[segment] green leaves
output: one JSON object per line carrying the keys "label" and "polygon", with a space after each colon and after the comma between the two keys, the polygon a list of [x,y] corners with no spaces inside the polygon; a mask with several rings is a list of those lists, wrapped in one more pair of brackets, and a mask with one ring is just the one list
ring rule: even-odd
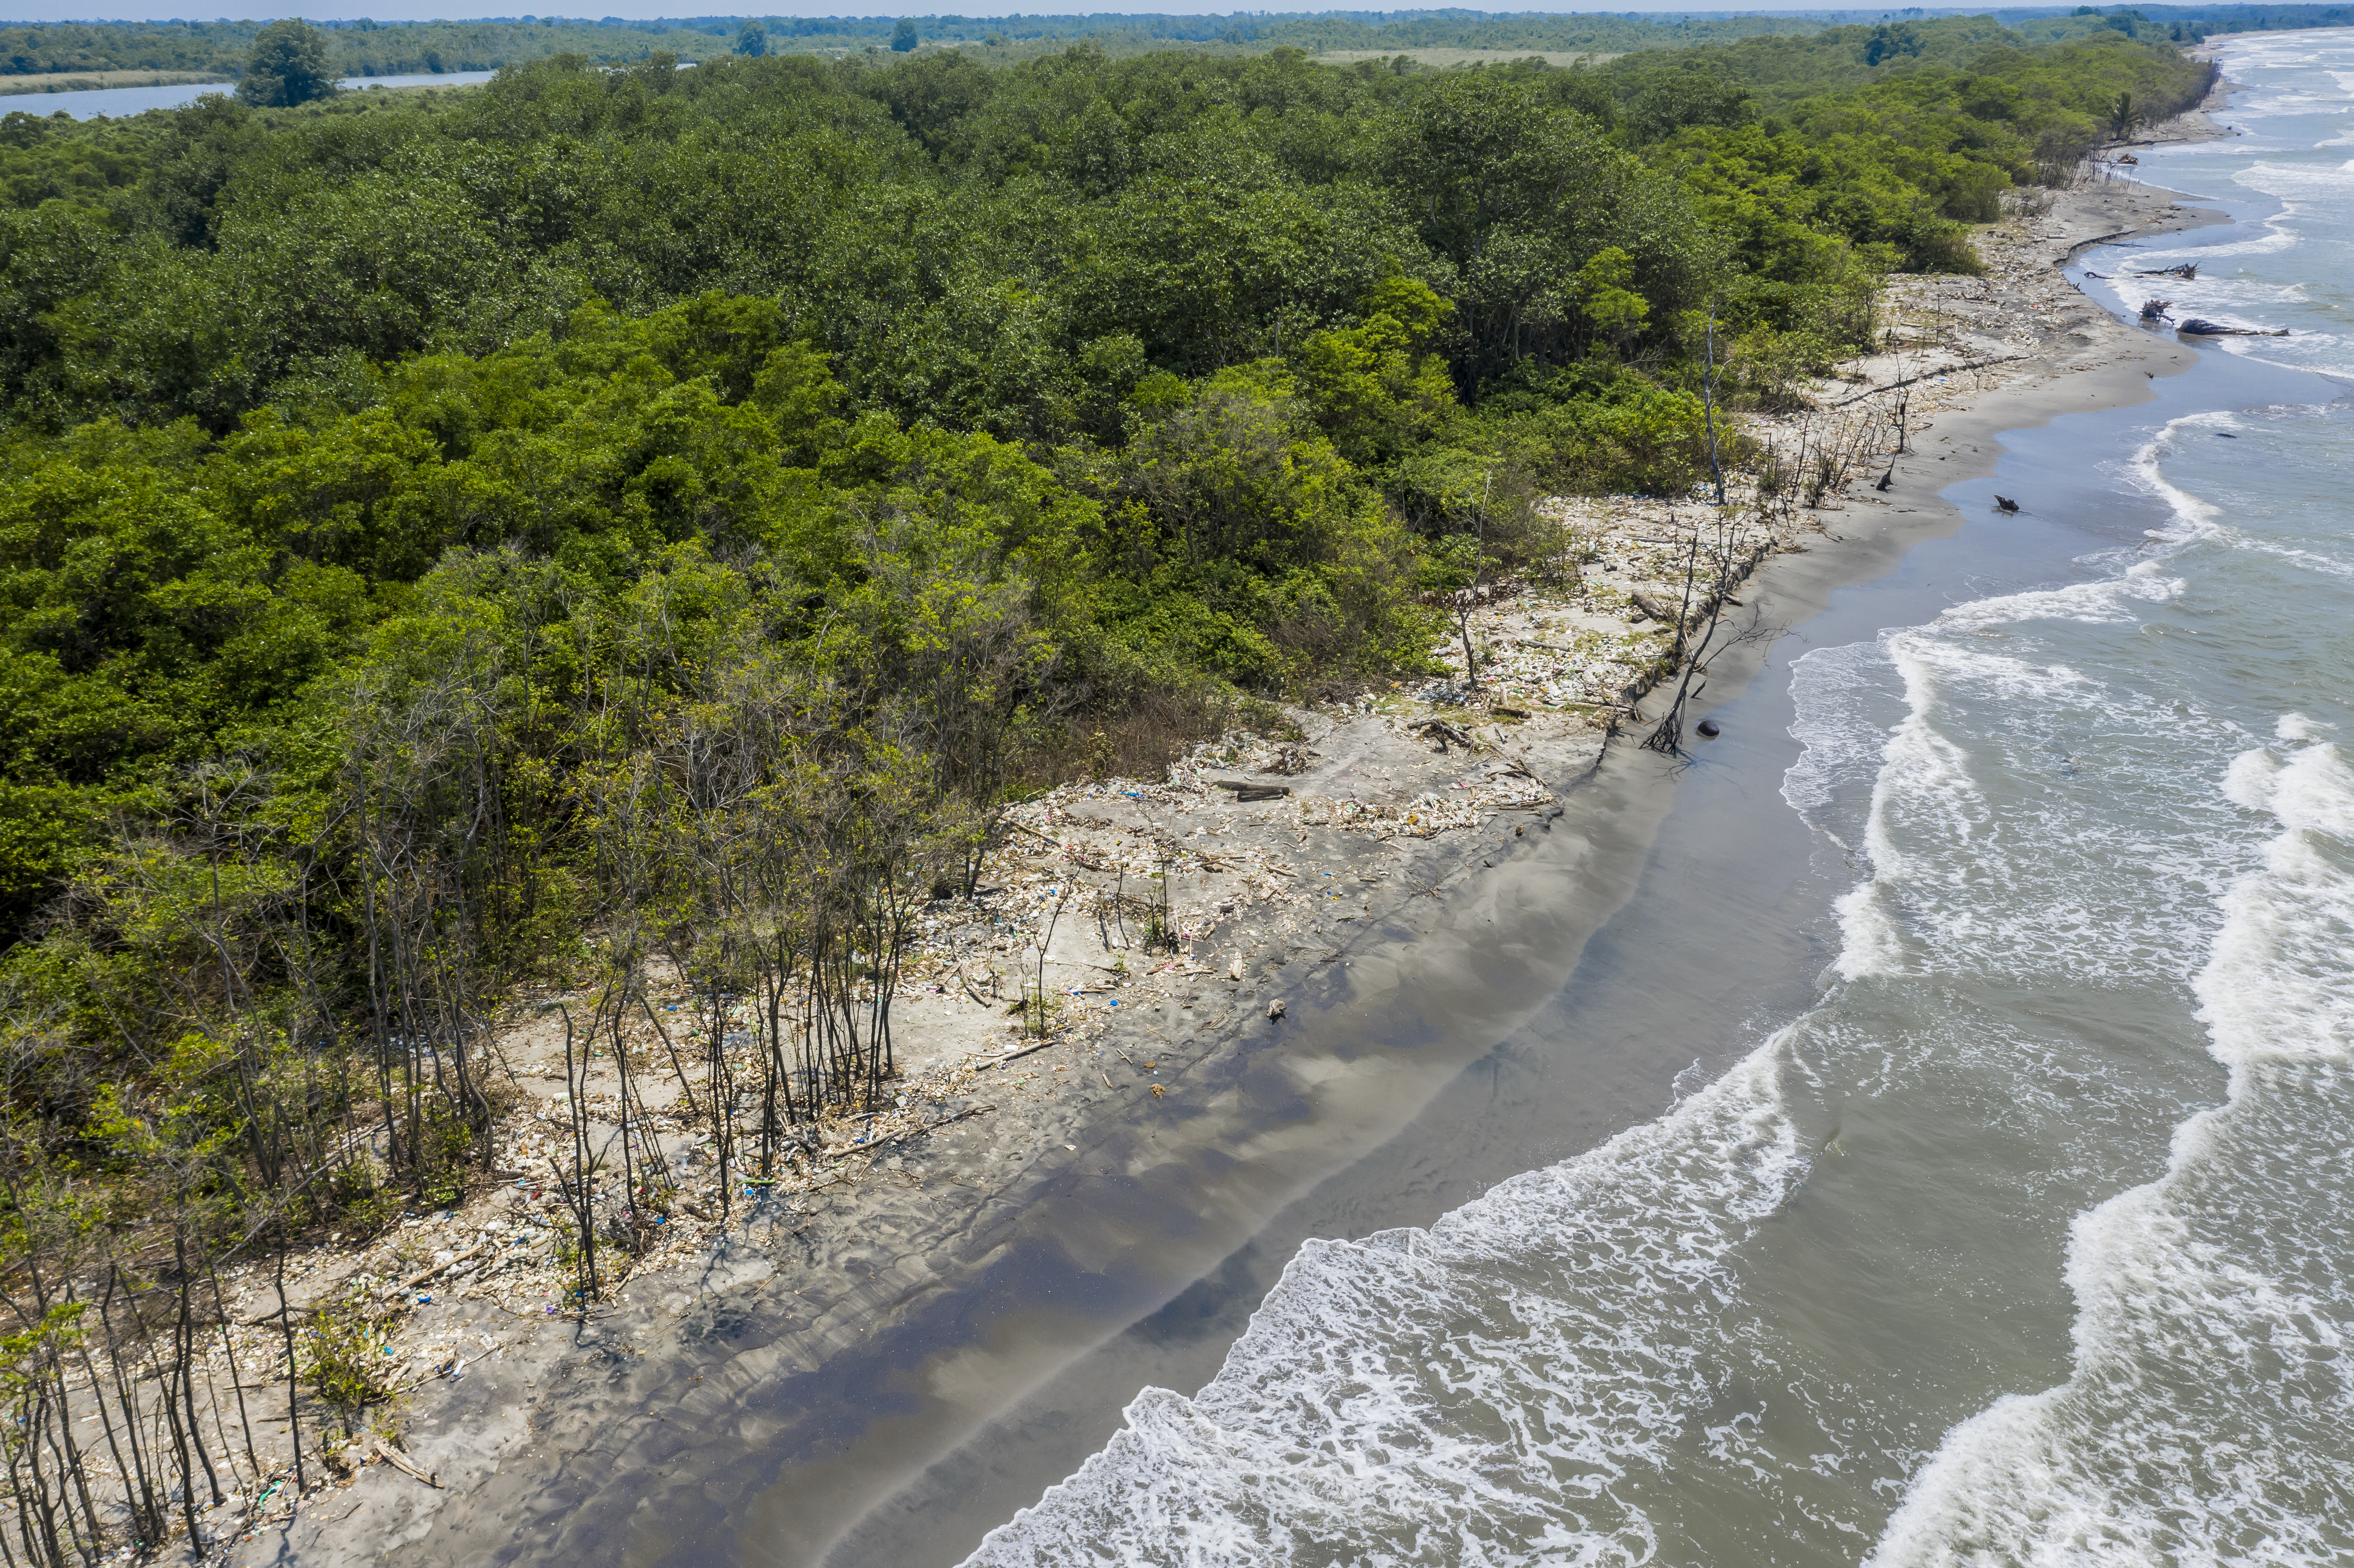
{"label": "green leaves", "polygon": [[1633,260],[1622,249],[1613,245],[1595,253],[1577,272],[1575,295],[1581,312],[1607,342],[1622,352],[1641,331],[1649,315],[1649,303],[1630,287],[1635,278]]}
{"label": "green leaves", "polygon": [[332,96],[339,90],[339,73],[330,65],[324,36],[298,18],[287,18],[269,24],[259,32],[238,89],[240,99],[263,107],[286,107]]}
{"label": "green leaves", "polygon": [[1367,302],[1368,316],[1363,326],[1317,333],[1307,338],[1296,358],[1299,386],[1314,409],[1317,421],[1343,456],[1360,467],[1384,464],[1440,436],[1460,415],[1452,381],[1441,355],[1416,351],[1437,333],[1454,307],[1417,281],[1394,277],[1378,285]]}

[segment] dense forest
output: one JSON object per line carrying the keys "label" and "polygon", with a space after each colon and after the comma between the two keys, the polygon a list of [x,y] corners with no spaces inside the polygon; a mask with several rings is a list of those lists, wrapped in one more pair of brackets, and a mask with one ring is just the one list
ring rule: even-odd
{"label": "dense forest", "polygon": [[[597,980],[625,1000],[655,953],[713,996],[803,987],[804,1020],[877,977],[924,902],[960,895],[1003,805],[1053,778],[1143,770],[1251,703],[1344,691],[1426,667],[1435,593],[1555,547],[1532,501],[1560,492],[1686,493],[1706,469],[1702,344],[1717,344],[1716,396],[1770,406],[1870,338],[1885,271],[1975,270],[1971,234],[2017,185],[2069,180],[2127,100],[2155,116],[2198,100],[2209,70],[2116,27],[2044,46],[1969,19],[1882,25],[1629,55],[1596,69],[1321,68],[1293,48],[1234,58],[1073,48],[1002,69],[953,51],[647,59],[615,69],[574,53],[509,67],[482,90],[257,110],[222,97],[122,121],[0,120],[0,997],[14,1393],[30,1402],[65,1375],[67,1281],[106,1276],[186,1310],[195,1260],[451,1200],[479,1170],[498,1097],[481,1045],[504,999],[528,980]],[[815,1044],[770,1012],[761,1161],[787,1158],[792,1124],[875,1092],[875,1041]]]}

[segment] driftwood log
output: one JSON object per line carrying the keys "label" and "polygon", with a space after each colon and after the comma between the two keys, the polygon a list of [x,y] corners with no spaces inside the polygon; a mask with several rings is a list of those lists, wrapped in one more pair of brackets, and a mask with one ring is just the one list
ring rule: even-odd
{"label": "driftwood log", "polygon": [[440,1484],[434,1474],[419,1466],[407,1454],[378,1438],[372,1438],[370,1444],[371,1450],[385,1462],[429,1486],[440,1489]]}
{"label": "driftwood log", "polygon": [[1680,618],[1676,609],[1661,605],[1649,596],[1638,591],[1628,594],[1632,606],[1645,616],[1666,625],[1674,626]]}
{"label": "driftwood log", "polygon": [[2291,334],[2287,329],[2250,329],[2227,326],[2208,322],[2200,318],[2192,318],[2179,324],[2179,333],[2185,335],[2242,335],[2286,336]]}
{"label": "driftwood log", "polygon": [[1237,801],[1245,802],[1278,799],[1288,796],[1291,792],[1289,787],[1245,780],[1219,779],[1211,781],[1213,787],[1231,791]]}
{"label": "driftwood log", "polygon": [[1451,745],[1459,745],[1468,750],[1475,748],[1475,742],[1464,732],[1447,721],[1433,718],[1419,721],[1407,726],[1410,731],[1421,732],[1428,738],[1437,740],[1444,755]]}

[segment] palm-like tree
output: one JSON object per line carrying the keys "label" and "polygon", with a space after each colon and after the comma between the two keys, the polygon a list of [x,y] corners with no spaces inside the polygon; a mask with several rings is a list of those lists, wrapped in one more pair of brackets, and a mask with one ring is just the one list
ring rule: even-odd
{"label": "palm-like tree", "polygon": [[2113,141],[2123,141],[2138,126],[2144,122],[2146,116],[2134,101],[2130,92],[2121,91],[2110,106],[2108,112],[2108,126]]}

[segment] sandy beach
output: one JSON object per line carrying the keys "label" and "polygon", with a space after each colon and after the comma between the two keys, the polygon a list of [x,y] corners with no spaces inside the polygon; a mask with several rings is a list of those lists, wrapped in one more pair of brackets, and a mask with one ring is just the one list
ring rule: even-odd
{"label": "sandy beach", "polygon": [[[1628,900],[1688,762],[1640,748],[1673,686],[1658,684],[1674,562],[1712,510],[1699,503],[1622,500],[1565,506],[1579,569],[1498,591],[1469,618],[1479,685],[1451,676],[1292,711],[1297,737],[1240,734],[1187,757],[1163,779],[1072,784],[1015,811],[975,906],[942,906],[896,1011],[904,1090],[885,1114],[829,1127],[788,1180],[759,1192],[720,1181],[675,1090],[652,1098],[678,1186],[663,1245],[585,1313],[559,1297],[541,1171],[565,997],[525,999],[502,1039],[514,1104],[500,1139],[507,1180],[448,1213],[412,1215],[362,1248],[322,1250],[289,1287],[292,1305],[361,1298],[398,1314],[387,1347],[406,1392],[385,1423],[407,1467],[357,1446],[315,1467],[299,1508],[280,1489],[216,1510],[215,1537],[239,1563],[663,1559],[684,1539],[760,1541],[762,1561],[815,1563],[892,1492],[1077,1356],[1179,1298],[1292,1200],[1394,1134],[1565,982],[1590,937]],[[1991,471],[2001,432],[2146,398],[2150,380],[2187,369],[2196,351],[2092,306],[2060,270],[2088,244],[2216,221],[2167,191],[2104,180],[1982,234],[1986,276],[1892,279],[1887,351],[1816,389],[1814,411],[1753,424],[1768,448],[1850,453],[1841,486],[1789,503],[1738,543],[1744,575],[1716,610],[1724,630],[1690,721],[1738,696],[1783,634],[1806,623],[1840,587],[1882,575],[1914,543],[1961,524],[1941,490]],[[1142,941],[1136,893],[1159,874],[1176,950]],[[232,1282],[238,1310],[260,1320],[279,1304],[260,1277]],[[1052,1000],[1043,1035],[1007,1013],[1024,989]],[[1646,1111],[1639,1093],[1576,1133],[1593,1139]],[[667,1043],[658,995],[639,1034],[650,1055]]]}

